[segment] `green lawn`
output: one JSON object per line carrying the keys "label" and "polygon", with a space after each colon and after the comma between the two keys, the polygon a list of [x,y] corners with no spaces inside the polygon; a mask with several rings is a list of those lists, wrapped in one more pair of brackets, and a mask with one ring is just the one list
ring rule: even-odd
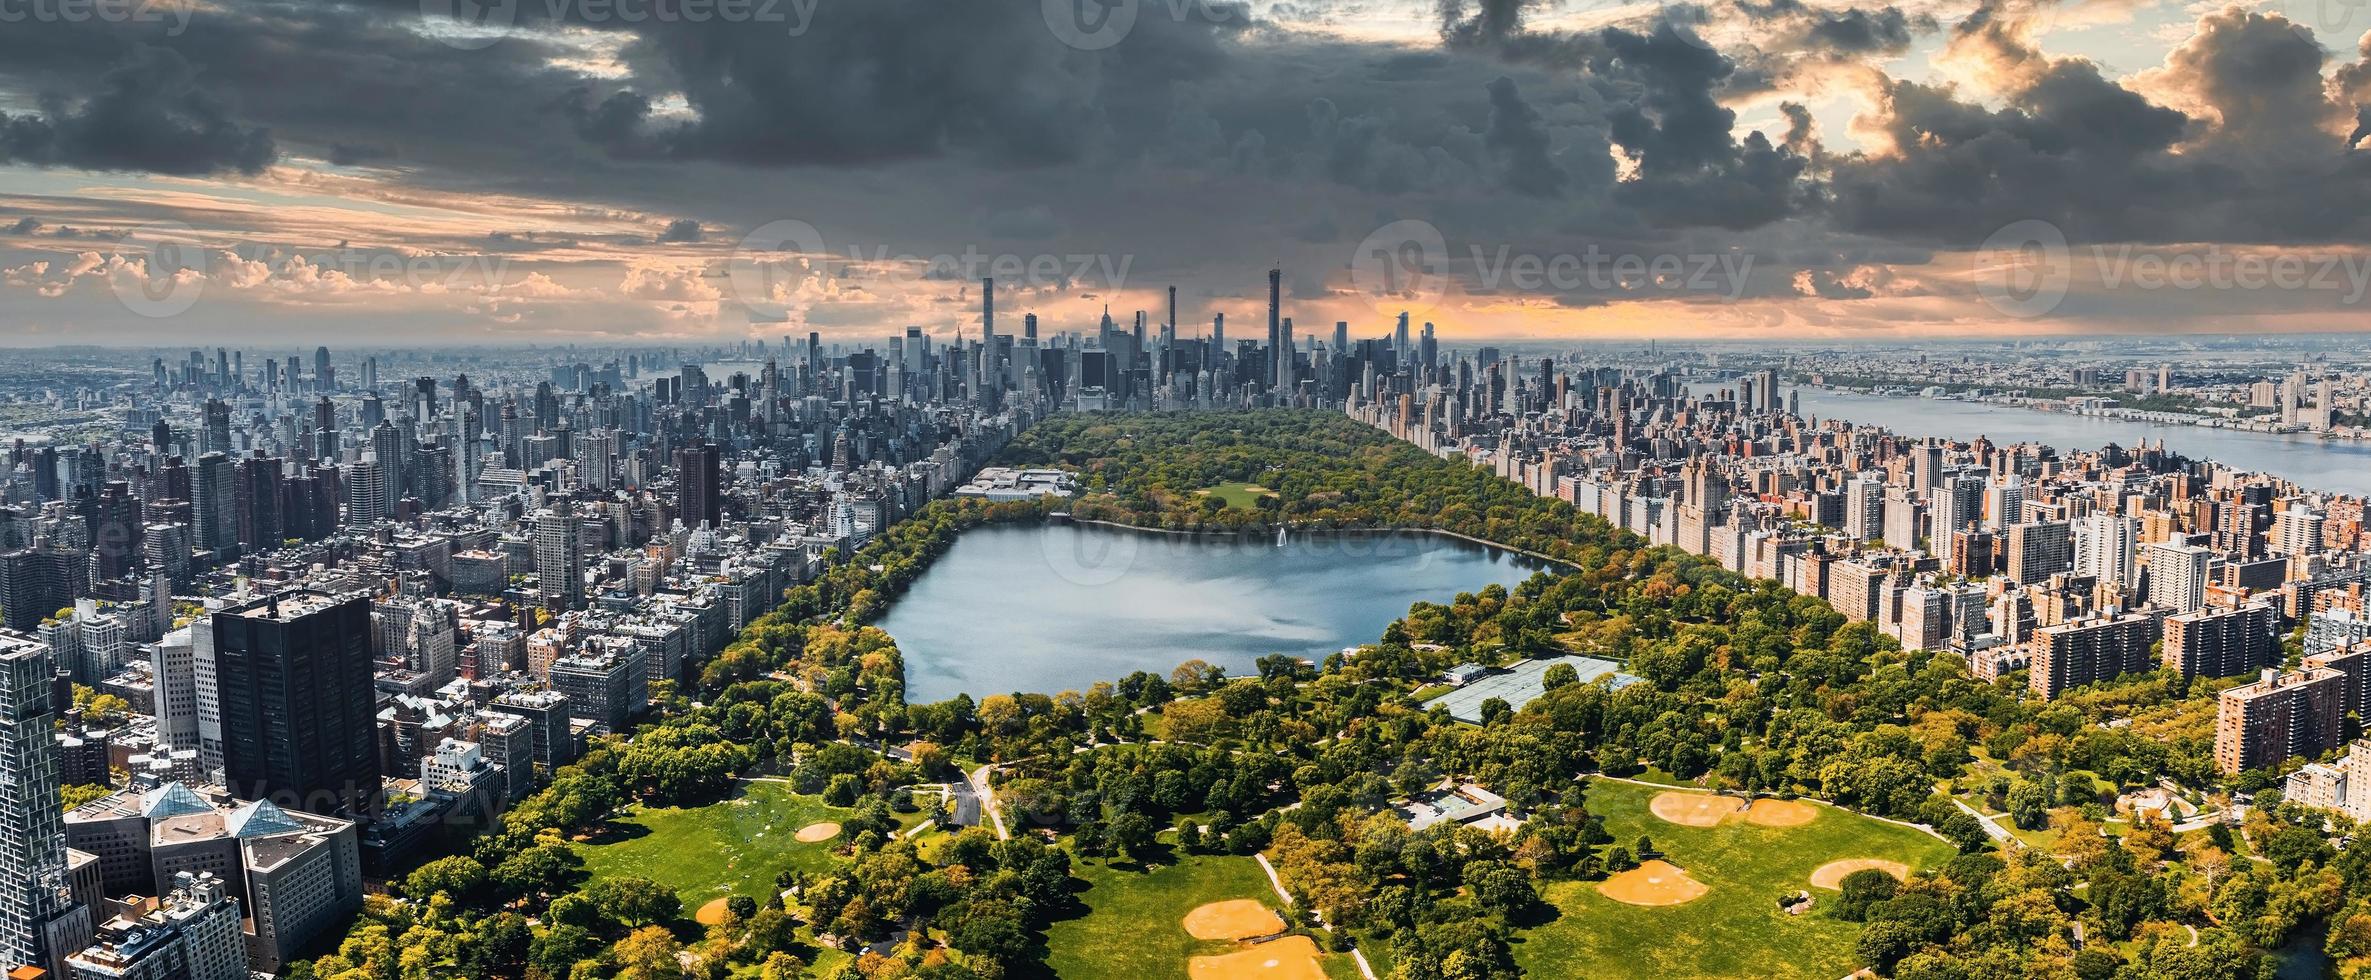
{"label": "green lawn", "polygon": [[[1183,916],[1200,905],[1230,899],[1258,899],[1290,921],[1261,869],[1250,856],[1180,855],[1175,862],[1139,872],[1124,864],[1107,868],[1097,859],[1074,859],[1073,872],[1089,886],[1078,895],[1086,911],[1053,923],[1047,931],[1048,965],[1055,976],[1072,980],[1183,980],[1190,957],[1228,952],[1237,947],[1232,942],[1195,940],[1182,927]],[[1322,960],[1330,976],[1354,977],[1357,971],[1346,955],[1326,955]]]}
{"label": "green lawn", "polygon": [[1852,947],[1860,926],[1827,917],[1823,908],[1792,918],[1776,908],[1778,896],[1807,888],[1810,872],[1829,861],[1852,858],[1900,860],[1915,869],[1939,865],[1955,853],[1952,847],[1921,832],[1825,807],[1811,824],[1790,828],[1759,827],[1736,820],[1713,828],[1691,828],[1663,821],[1650,814],[1647,804],[1660,789],[1598,779],[1586,794],[1590,811],[1603,817],[1618,843],[1628,847],[1644,832],[1669,859],[1712,890],[1687,905],[1636,907],[1600,896],[1594,882],[1555,882],[1542,890],[1561,915],[1554,921],[1522,932],[1515,956],[1527,974],[1537,976],[1786,977],[1833,980],[1857,969]]}
{"label": "green lawn", "polygon": [[1227,506],[1249,509],[1257,509],[1260,498],[1273,496],[1273,492],[1260,485],[1236,482],[1221,484],[1201,489],[1197,493],[1215,497],[1223,501]]}
{"label": "green lawn", "polygon": [[763,898],[780,873],[791,868],[820,873],[835,864],[831,842],[802,844],[793,840],[797,830],[812,823],[841,820],[850,811],[825,805],[818,797],[797,795],[781,782],[745,782],[733,798],[701,808],[638,808],[611,823],[610,832],[598,841],[577,845],[589,872],[596,876],[639,876],[676,888],[687,917],[706,901],[735,894]]}

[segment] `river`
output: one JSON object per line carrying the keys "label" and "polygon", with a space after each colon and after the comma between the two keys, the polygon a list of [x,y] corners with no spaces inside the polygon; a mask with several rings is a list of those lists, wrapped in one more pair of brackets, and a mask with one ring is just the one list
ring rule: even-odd
{"label": "river", "polygon": [[[2096,449],[2112,442],[2129,448],[2162,438],[2169,449],[2184,456],[2210,458],[2233,467],[2278,475],[2315,490],[2371,495],[2371,443],[2322,439],[2308,435],[2274,434],[2051,412],[1978,402],[1860,394],[1806,387],[1798,387],[1802,414],[1882,426],[1900,434],[1968,440],[1982,435],[1997,443],[2035,442],[2067,449]],[[1691,390],[1700,394],[1735,386],[1733,382],[1691,385]]]}

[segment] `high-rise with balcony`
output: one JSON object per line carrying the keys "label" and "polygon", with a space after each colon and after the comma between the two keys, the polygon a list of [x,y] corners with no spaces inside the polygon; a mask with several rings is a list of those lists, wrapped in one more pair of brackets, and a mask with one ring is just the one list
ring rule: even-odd
{"label": "high-rise with balcony", "polygon": [[16,639],[0,639],[0,966],[42,968],[62,977],[64,956],[80,949],[91,935],[91,911],[76,904],[71,897],[56,738],[56,669],[45,646]]}

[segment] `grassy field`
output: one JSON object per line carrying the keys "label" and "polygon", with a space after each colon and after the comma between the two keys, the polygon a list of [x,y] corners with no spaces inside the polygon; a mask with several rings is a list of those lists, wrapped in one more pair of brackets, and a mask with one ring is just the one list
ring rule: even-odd
{"label": "grassy field", "polygon": [[[1285,914],[1263,872],[1251,857],[1180,855],[1176,863],[1156,865],[1150,871],[1137,871],[1124,864],[1107,868],[1097,859],[1077,859],[1072,871],[1089,886],[1078,896],[1085,910],[1052,924],[1047,931],[1048,965],[1055,976],[1072,980],[1177,980],[1186,976],[1190,957],[1225,953],[1239,947],[1232,942],[1195,940],[1181,925],[1186,914],[1202,904],[1232,899],[1255,899]],[[1322,962],[1330,976],[1347,980],[1357,974],[1347,955],[1326,955]]]}
{"label": "grassy field", "polygon": [[1590,784],[1588,808],[1606,819],[1609,830],[1625,847],[1646,833],[1668,860],[1711,889],[1703,898],[1677,906],[1642,908],[1600,896],[1594,882],[1556,882],[1542,889],[1560,917],[1519,934],[1515,957],[1528,975],[1549,976],[1783,977],[1831,980],[1857,969],[1852,947],[1860,926],[1827,917],[1823,908],[1791,918],[1775,906],[1778,896],[1806,888],[1813,869],[1847,857],[1899,860],[1915,869],[1939,865],[1955,852],[1949,845],[1923,833],[1822,806],[1814,822],[1794,828],[1761,827],[1734,820],[1712,828],[1693,828],[1666,822],[1649,813],[1648,802],[1662,790],[1606,780]]}
{"label": "grassy field", "polygon": [[1224,483],[1196,491],[1200,494],[1216,497],[1231,507],[1250,509],[1257,509],[1260,498],[1274,495],[1266,488],[1255,484],[1237,483]]}
{"label": "grassy field", "polygon": [[781,782],[746,782],[733,798],[706,807],[637,809],[610,824],[610,833],[596,841],[578,845],[588,871],[596,876],[639,876],[676,888],[687,917],[706,901],[735,894],[762,898],[780,873],[793,868],[818,873],[833,866],[832,842],[800,844],[792,838],[799,829],[813,823],[841,820],[849,811],[824,805],[818,797],[797,795]]}

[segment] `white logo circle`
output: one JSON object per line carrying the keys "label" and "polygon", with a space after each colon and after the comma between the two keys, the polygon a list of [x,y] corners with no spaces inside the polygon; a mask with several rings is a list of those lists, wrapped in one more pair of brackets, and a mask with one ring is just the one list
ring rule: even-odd
{"label": "white logo circle", "polygon": [[1053,528],[1040,536],[1041,549],[1049,570],[1057,577],[1072,584],[1087,587],[1099,587],[1117,582],[1129,571],[1137,557],[1144,535],[1150,533],[1115,529],[1086,529],[1074,528]]}
{"label": "white logo circle", "polygon": [[2071,276],[2071,265],[2066,238],[2057,226],[2034,218],[2010,223],[1987,237],[1975,256],[1976,289],[1986,303],[2004,315],[2021,318],[2037,318],[2051,313],[2067,295]]}
{"label": "white logo circle", "polygon": [[1072,48],[1088,51],[1101,50],[1117,44],[1131,32],[1138,17],[1141,0],[1041,0],[1041,11],[1046,24],[1056,38]]}
{"label": "white logo circle", "polygon": [[785,314],[783,294],[795,291],[810,271],[828,255],[822,234],[811,224],[794,218],[768,222],[745,235],[727,260],[727,285],[739,305],[754,315],[778,318]]}
{"label": "white logo circle", "polygon": [[419,0],[423,17],[447,19],[478,30],[449,31],[440,30],[432,32],[439,42],[460,50],[479,50],[489,47],[502,39],[504,30],[517,24],[517,0]]}
{"label": "white logo circle", "polygon": [[158,319],[173,317],[190,310],[201,299],[207,280],[208,252],[188,226],[173,221],[143,225],[126,236],[117,256],[125,258],[125,252],[137,252],[142,264],[136,276],[124,271],[109,277],[110,286],[121,304],[139,316]]}
{"label": "white logo circle", "polygon": [[1427,317],[1445,296],[1449,281],[1449,256],[1443,233],[1429,221],[1404,219],[1385,224],[1360,240],[1351,258],[1350,273],[1352,287],[1369,301],[1380,314],[1393,315],[1405,312],[1418,321]]}

